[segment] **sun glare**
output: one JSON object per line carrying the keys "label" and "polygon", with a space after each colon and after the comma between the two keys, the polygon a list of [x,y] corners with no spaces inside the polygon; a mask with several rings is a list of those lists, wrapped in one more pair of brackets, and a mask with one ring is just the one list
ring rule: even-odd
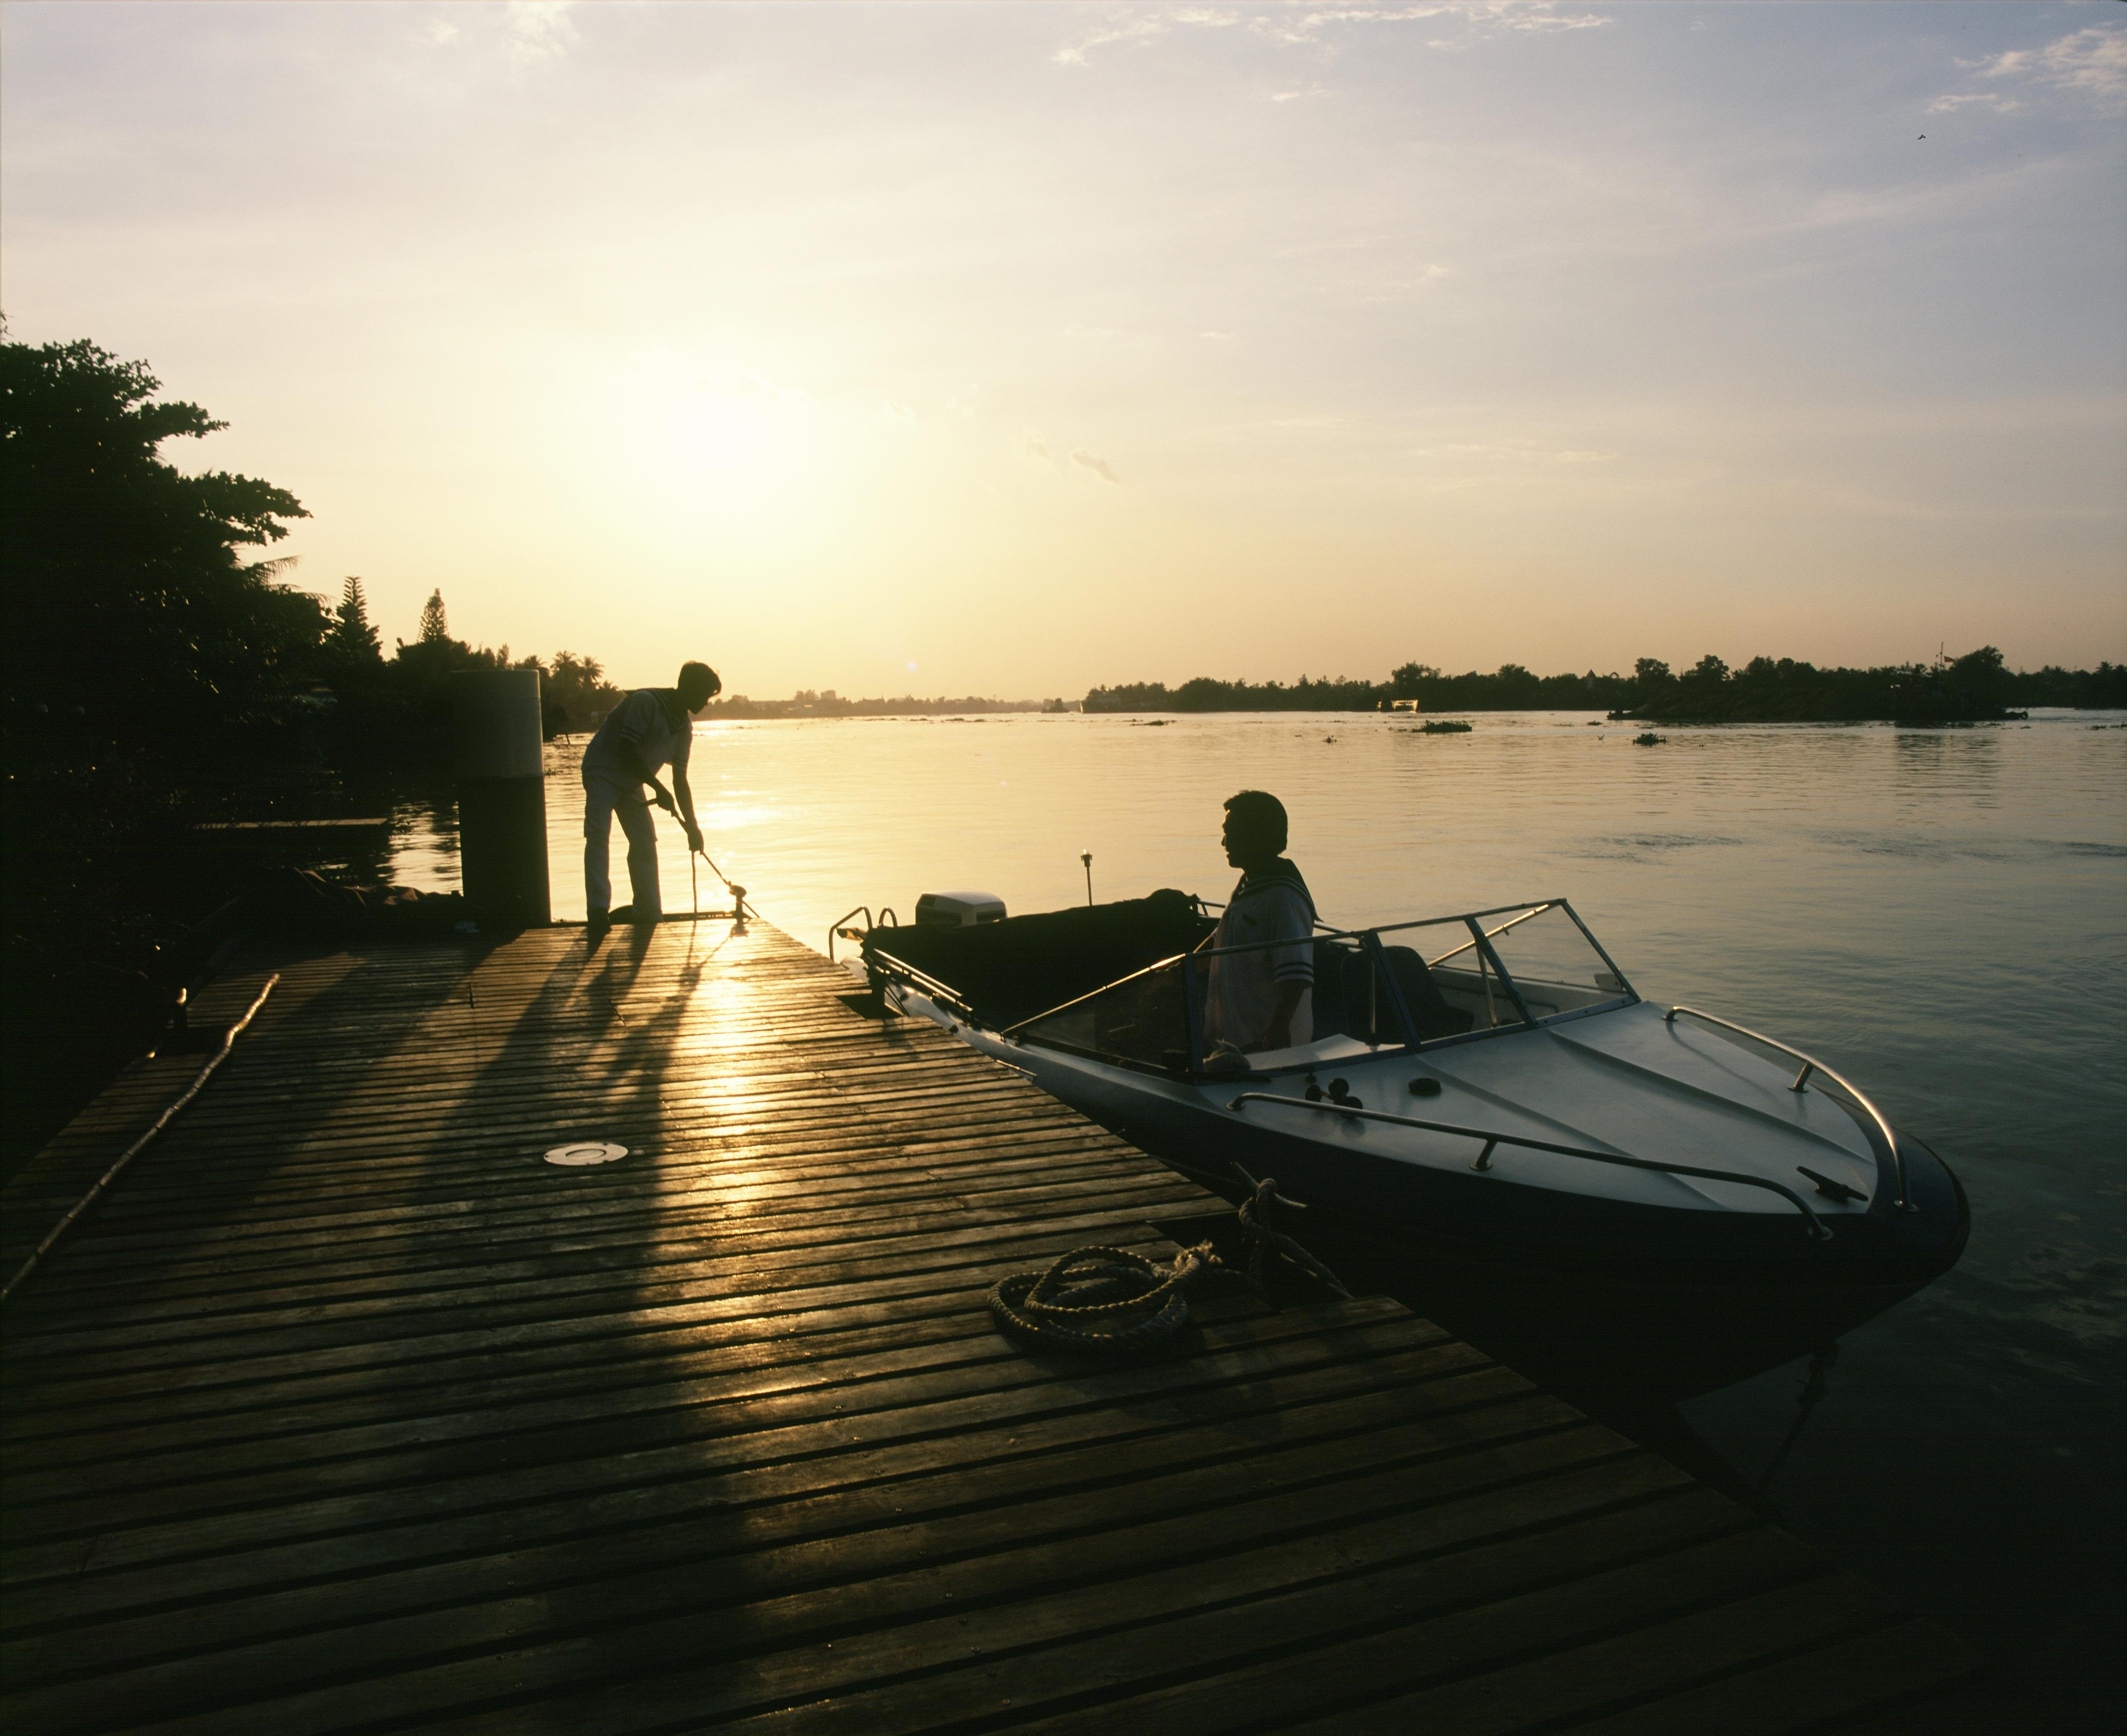
{"label": "sun glare", "polygon": [[727,523],[780,514],[801,489],[819,486],[831,456],[819,407],[806,395],[741,367],[711,366],[665,351],[637,354],[603,388],[608,401],[604,461],[619,490],[675,506],[713,504]]}

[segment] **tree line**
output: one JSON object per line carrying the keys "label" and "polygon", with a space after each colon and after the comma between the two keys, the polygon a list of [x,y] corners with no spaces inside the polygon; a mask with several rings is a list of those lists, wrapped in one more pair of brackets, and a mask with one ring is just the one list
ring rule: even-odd
{"label": "tree line", "polygon": [[[225,425],[194,404],[162,400],[151,371],[86,341],[31,347],[0,331],[0,1057],[10,1114],[0,1136],[0,1168],[32,1149],[169,1017],[168,944],[275,861],[301,852],[266,835],[204,832],[206,821],[385,811],[384,775],[447,768],[451,677],[462,669],[542,666],[550,730],[585,726],[618,697],[592,657],[519,658],[452,636],[440,592],[430,595],[412,640],[385,650],[359,577],[344,579],[335,603],[295,587],[271,549],[306,512],[293,494],[262,480],[217,471],[188,475],[163,456],[166,445],[206,437]],[[381,847],[344,868],[356,879],[385,875]],[[261,839],[232,854],[216,840]]]}
{"label": "tree line", "polygon": [[1737,669],[1711,654],[1680,674],[1660,659],[1639,658],[1631,673],[1537,674],[1519,665],[1453,674],[1419,661],[1400,665],[1384,683],[1345,677],[1253,683],[1198,677],[1172,689],[1158,682],[1094,688],[1085,697],[1087,712],[1175,712],[1374,711],[1405,701],[1425,712],[1527,710],[1602,711],[1614,717],[1664,721],[1975,721],[1997,720],[2030,705],[2127,707],[2127,665],[2101,662],[2095,669],[2010,671],[1999,650],[1989,645],[1955,659],[1862,669],[1821,668],[1804,661],[1759,656]]}
{"label": "tree line", "polygon": [[347,767],[440,763],[451,676],[462,669],[541,667],[553,726],[581,727],[618,698],[595,659],[569,652],[524,659],[452,636],[439,591],[424,606],[415,637],[385,652],[358,576],[344,579],[336,604],[289,584],[289,564],[266,554],[307,511],[290,492],[258,479],[217,471],[187,475],[162,455],[166,442],[201,438],[226,426],[194,404],[157,400],[160,386],[146,366],[83,341],[61,344],[1,343],[0,574],[3,574],[8,628],[0,655],[9,778],[192,782],[202,773],[311,759]]}

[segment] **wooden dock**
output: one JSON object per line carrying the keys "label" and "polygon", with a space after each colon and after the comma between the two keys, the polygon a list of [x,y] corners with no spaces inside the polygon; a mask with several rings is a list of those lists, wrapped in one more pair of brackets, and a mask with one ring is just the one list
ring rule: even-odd
{"label": "wooden dock", "polygon": [[[484,1732],[1146,1730],[1758,1732],[1923,1727],[1913,1708],[1965,1667],[1964,1648],[1780,1530],[1382,1298],[1272,1311],[1241,1294],[1209,1301],[1170,1353],[1122,1366],[1031,1356],[993,1331],[983,1298],[994,1280],[1088,1242],[1164,1248],[1149,1221],[1213,1209],[1199,1190],[926,1024],[864,1016],[840,972],[773,929],[702,922],[591,938],[573,928],[249,962],[202,997],[198,1018],[234,1016],[276,963],[283,978],[219,1075],[4,1309],[4,1715],[11,1731]],[[7,1270],[198,1069],[197,1052],[138,1062],[0,1197]],[[605,1167],[549,1166],[547,1148],[589,1139],[631,1148]]]}

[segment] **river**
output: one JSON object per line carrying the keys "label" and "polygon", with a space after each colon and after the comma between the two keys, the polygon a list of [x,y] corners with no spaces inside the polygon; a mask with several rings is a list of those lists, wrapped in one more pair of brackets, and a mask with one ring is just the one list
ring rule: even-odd
{"label": "river", "polygon": [[[1217,847],[1221,801],[1242,786],[1277,792],[1292,814],[1292,848],[1328,920],[1352,925],[1566,896],[1647,998],[1690,1003],[1780,1037],[1836,1065],[1958,1170],[1974,1209],[1971,1246],[1953,1273],[1843,1341],[1817,1403],[1799,1362],[1685,1403],[1671,1448],[1773,1504],[1784,1523],[2006,1662],[1992,1692],[2038,1724],[2095,1730],[2118,1705],[2123,1345],[2127,1335],[2121,1201],[2127,1160],[2127,713],[2035,712],[2027,724],[1944,730],[1790,726],[1665,728],[1657,745],[1583,713],[1473,714],[1468,734],[1421,734],[1410,717],[1310,714],[1160,719],[1076,715],[698,724],[693,775],[709,851],[765,916],[817,948],[850,906],[892,906],[907,920],[920,891],[981,888],[1028,912],[1087,898],[1117,898],[1169,885],[1222,898],[1233,880]],[[557,915],[581,915],[580,742],[551,748],[547,793]],[[412,802],[395,814],[394,871],[403,883],[456,884],[450,811]],[[685,845],[668,822],[661,837],[666,908],[685,910],[690,893]]]}

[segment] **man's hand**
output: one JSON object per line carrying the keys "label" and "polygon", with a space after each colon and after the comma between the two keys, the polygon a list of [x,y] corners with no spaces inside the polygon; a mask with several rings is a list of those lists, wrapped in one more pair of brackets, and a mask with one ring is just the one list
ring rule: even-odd
{"label": "man's hand", "polygon": [[651,787],[654,792],[654,798],[657,806],[669,814],[675,814],[677,811],[673,797],[663,786],[651,780]]}
{"label": "man's hand", "polygon": [[703,836],[698,825],[692,819],[685,821],[687,838],[690,853],[699,854],[703,850]]}

